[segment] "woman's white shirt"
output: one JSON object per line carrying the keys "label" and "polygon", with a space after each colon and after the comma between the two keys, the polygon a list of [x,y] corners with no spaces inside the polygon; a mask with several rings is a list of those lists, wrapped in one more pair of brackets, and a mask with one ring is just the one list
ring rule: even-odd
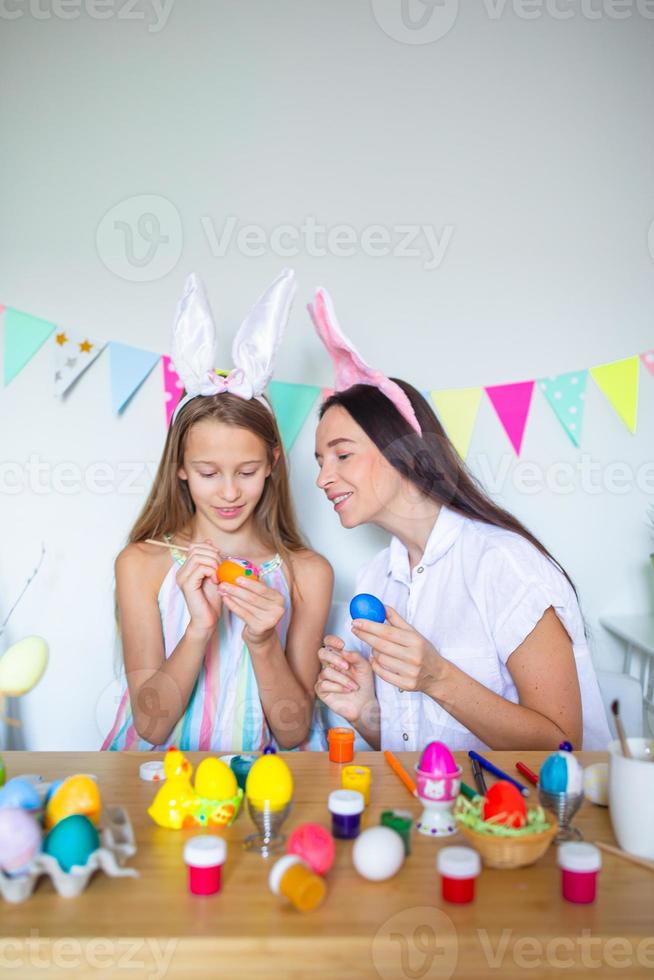
{"label": "woman's white shirt", "polygon": [[[611,736],[586,638],[580,608],[572,587],[557,566],[521,535],[464,516],[443,505],[433,528],[421,560],[411,573],[407,548],[396,538],[358,573],[356,591],[376,595],[432,643],[438,653],[494,692],[517,704],[518,692],[506,665],[510,656],[534,628],[551,605],[571,638],[580,686],[583,715],[583,746],[584,750],[605,749]],[[452,750],[487,749],[486,745],[430,697],[418,692],[404,692],[375,676],[376,693],[381,707],[381,749],[420,750],[431,740],[444,741]],[[348,644],[369,657],[371,648],[351,636]]]}

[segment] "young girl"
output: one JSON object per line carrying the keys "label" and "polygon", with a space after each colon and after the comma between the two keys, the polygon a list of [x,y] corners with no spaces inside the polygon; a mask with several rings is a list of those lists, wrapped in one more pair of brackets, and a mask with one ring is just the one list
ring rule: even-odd
{"label": "young girl", "polygon": [[355,591],[377,595],[386,606],[386,623],[354,620],[351,651],[340,637],[327,636],[319,655],[323,666],[315,691],[327,706],[350,722],[373,748],[420,750],[431,739],[443,740],[451,749],[556,749],[564,739],[578,749],[605,749],[610,734],[572,581],[542,544],[513,516],[492,502],[466,470],[427,401],[411,386],[371,371],[339,330],[327,295],[320,290],[311,309],[316,327],[336,365],[337,390],[322,406],[316,438],[316,456],[320,469],[317,484],[331,500],[344,528],[373,523],[389,532],[392,542],[360,572]]}
{"label": "young girl", "polygon": [[[173,342],[173,360],[188,393],[176,410],[152,491],[116,563],[117,600],[127,682],[113,727],[104,742],[103,749],[153,749],[174,744],[183,750],[256,751],[271,743],[288,750],[304,743],[309,731],[319,664],[317,654],[331,602],[332,574],[329,564],[305,546],[295,520],[279,433],[272,410],[263,395],[294,290],[293,274],[285,271],[261,299],[242,326],[232,348],[236,369],[223,379],[215,373],[215,329],[200,282],[190,276],[178,313]],[[261,569],[259,582],[241,577],[234,586],[216,583],[216,568],[224,556],[245,558]],[[153,538],[171,544],[170,551],[145,542]]]}

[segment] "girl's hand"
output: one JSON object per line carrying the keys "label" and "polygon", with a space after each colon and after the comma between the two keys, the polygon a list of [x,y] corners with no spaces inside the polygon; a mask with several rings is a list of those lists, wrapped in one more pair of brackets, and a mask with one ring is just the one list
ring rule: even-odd
{"label": "girl's hand", "polygon": [[373,672],[369,663],[358,651],[345,651],[343,640],[334,636],[326,636],[323,641],[323,645],[318,654],[322,667],[315,688],[316,695],[332,710],[351,724],[355,725],[370,714],[372,706],[376,703]]}
{"label": "girl's hand", "polygon": [[176,581],[183,593],[191,617],[189,627],[206,633],[214,629],[220,617],[222,609],[222,600],[216,579],[216,569],[221,559],[221,555],[210,540],[200,543],[194,543],[190,545],[187,558],[176,574]]}
{"label": "girl's hand", "polygon": [[386,606],[387,623],[381,624],[366,620],[355,620],[352,625],[352,631],[357,638],[370,645],[373,651],[371,662],[372,669],[376,675],[404,691],[417,691],[425,693],[442,677],[446,662],[438,653],[432,644],[401,618],[392,607]]}
{"label": "girl's hand", "polygon": [[233,586],[227,583],[220,583],[219,590],[225,607],[241,618],[246,623],[242,636],[249,648],[263,645],[271,639],[285,612],[285,600],[281,593],[258,581],[242,576],[236,580],[237,584]]}

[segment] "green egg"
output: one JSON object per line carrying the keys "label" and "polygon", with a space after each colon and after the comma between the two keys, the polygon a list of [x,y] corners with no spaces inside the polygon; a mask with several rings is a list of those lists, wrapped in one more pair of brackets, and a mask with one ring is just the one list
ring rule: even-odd
{"label": "green egg", "polygon": [[64,818],[52,828],[45,838],[43,846],[43,852],[53,856],[58,862],[61,868],[67,873],[75,865],[84,866],[92,852],[99,848],[100,842],[97,830],[88,818],[82,815],[75,814]]}

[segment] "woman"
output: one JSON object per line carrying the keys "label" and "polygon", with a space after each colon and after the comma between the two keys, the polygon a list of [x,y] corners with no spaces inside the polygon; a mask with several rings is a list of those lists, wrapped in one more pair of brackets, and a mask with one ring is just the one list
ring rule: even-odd
{"label": "woman", "polygon": [[315,690],[320,699],[349,722],[373,748],[419,750],[431,739],[438,738],[454,749],[556,749],[563,739],[586,749],[606,748],[609,732],[574,585],[549,552],[516,518],[493,503],[469,475],[426,400],[408,383],[389,379],[368,368],[338,328],[327,295],[320,290],[310,312],[337,368],[337,391],[322,405],[316,439],[316,456],[320,469],[317,484],[331,500],[344,528],[372,523],[392,534],[391,545],[370,561],[358,575],[356,591],[374,594],[386,604],[386,623],[355,620],[352,627],[357,649],[348,650],[341,637],[327,636],[319,653],[322,669]]}

